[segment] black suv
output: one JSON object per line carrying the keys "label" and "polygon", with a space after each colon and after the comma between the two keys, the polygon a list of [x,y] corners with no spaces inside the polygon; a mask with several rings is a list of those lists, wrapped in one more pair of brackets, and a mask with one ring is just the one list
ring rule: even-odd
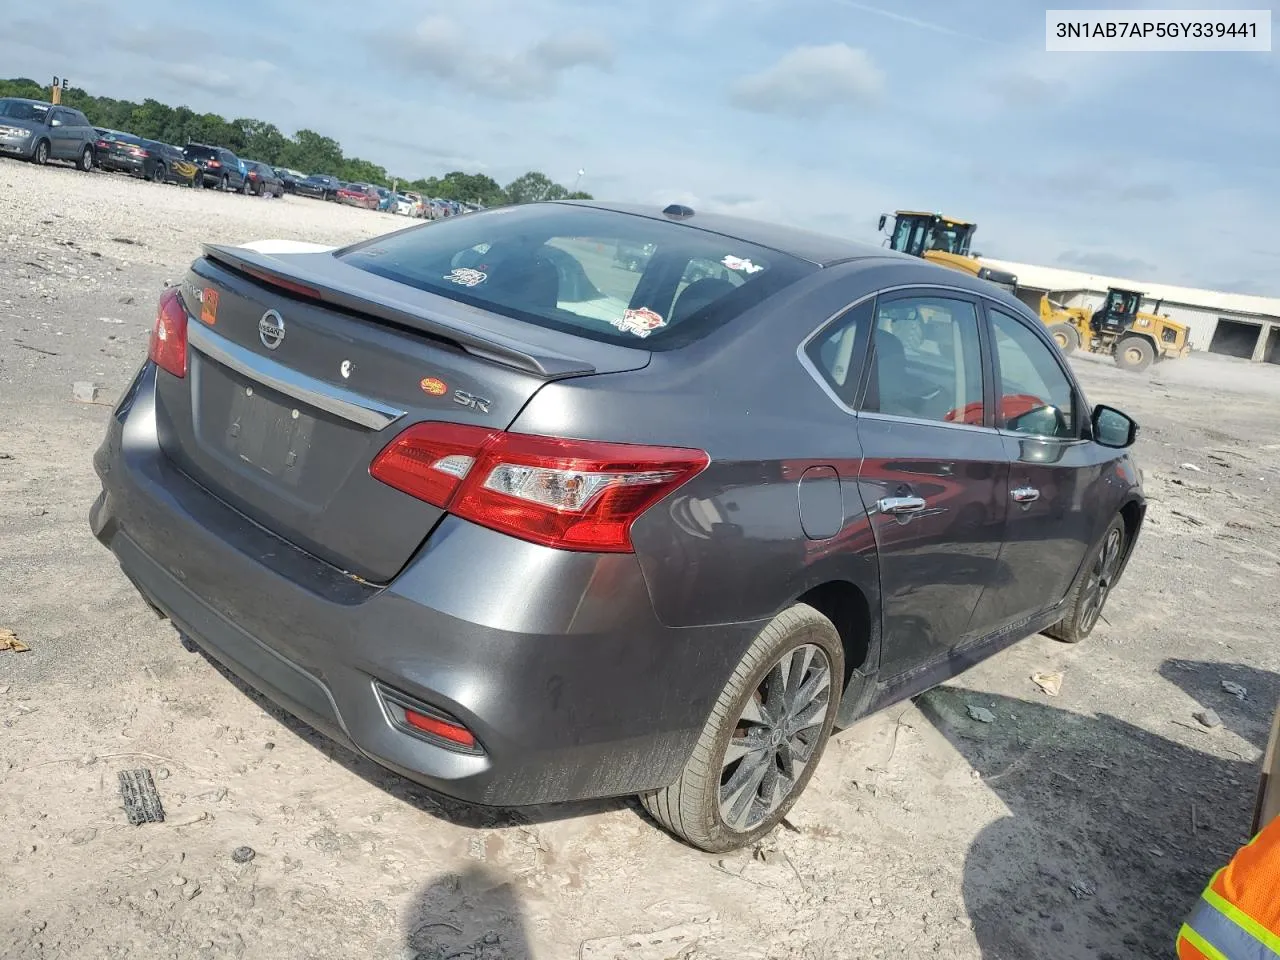
{"label": "black suv", "polygon": [[244,166],[234,153],[225,148],[193,143],[188,143],[182,152],[184,157],[196,164],[200,171],[203,186],[214,186],[223,191],[247,192],[249,184]]}

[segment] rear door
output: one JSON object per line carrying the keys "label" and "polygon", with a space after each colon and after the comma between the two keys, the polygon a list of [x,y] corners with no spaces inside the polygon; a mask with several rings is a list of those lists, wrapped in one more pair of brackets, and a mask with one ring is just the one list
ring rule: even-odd
{"label": "rear door", "polygon": [[1010,470],[1006,497],[1009,504],[1001,566],[1004,574],[984,596],[978,617],[996,627],[1028,618],[1055,605],[1065,596],[1086,553],[1118,508],[1112,452],[1086,439],[1088,413],[1050,339],[1027,320],[989,304],[987,308],[997,397],[996,416]]}
{"label": "rear door", "polygon": [[987,584],[998,575],[1007,499],[1008,468],[1001,436],[991,426],[989,373],[984,370],[983,334],[978,300],[958,293],[918,289],[879,297],[857,428],[864,456],[858,487],[871,518],[880,562],[884,640],[880,676],[885,681],[943,657],[970,637],[969,623]]}

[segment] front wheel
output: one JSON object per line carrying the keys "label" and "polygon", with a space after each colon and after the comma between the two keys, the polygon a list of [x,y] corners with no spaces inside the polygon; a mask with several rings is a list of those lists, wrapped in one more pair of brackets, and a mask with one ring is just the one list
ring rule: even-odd
{"label": "front wheel", "polygon": [[222,192],[229,192],[229,179],[227,175],[223,175],[219,182],[219,190]]}
{"label": "front wheel", "polygon": [[77,161],[77,168],[82,172],[91,172],[93,165],[93,160],[94,154],[91,146],[86,145],[82,150]]}
{"label": "front wheel", "polygon": [[42,139],[37,143],[32,155],[33,162],[39,165],[44,165],[48,162],[50,149],[48,141]]}
{"label": "front wheel", "polygon": [[1058,322],[1049,326],[1048,331],[1063,354],[1068,355],[1074,352],[1080,345],[1080,338],[1078,330],[1070,324],[1065,322]]}
{"label": "front wheel", "polygon": [[1140,372],[1148,368],[1154,362],[1155,354],[1153,346],[1144,336],[1129,335],[1120,339],[1115,346],[1115,360],[1118,366],[1123,369],[1135,372]]}
{"label": "front wheel", "polygon": [[724,687],[678,780],[669,786],[640,796],[644,808],[667,830],[708,852],[725,852],[749,845],[770,832],[786,815],[811,778],[831,732],[840,698],[844,666],[842,639],[829,619],[808,604],[797,604],[780,613],[756,637]]}
{"label": "front wheel", "polygon": [[151,178],[153,182],[161,184],[166,181],[166,170],[164,166],[158,164],[152,172]]}
{"label": "front wheel", "polygon": [[1100,543],[1094,550],[1082,575],[1073,587],[1067,602],[1068,614],[1062,621],[1043,631],[1046,635],[1066,643],[1077,643],[1085,639],[1094,629],[1113,588],[1118,581],[1125,554],[1127,539],[1126,527],[1122,517],[1117,516],[1110,523]]}

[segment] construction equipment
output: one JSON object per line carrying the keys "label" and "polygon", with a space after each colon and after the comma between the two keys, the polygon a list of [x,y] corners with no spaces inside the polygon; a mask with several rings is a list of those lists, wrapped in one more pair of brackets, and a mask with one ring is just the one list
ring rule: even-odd
{"label": "construction equipment", "polygon": [[[977,224],[948,217],[941,214],[899,210],[894,213],[894,225],[887,242],[891,249],[962,271],[991,282],[1013,294],[1017,292],[1017,277],[1012,273],[992,268],[981,261],[980,254],[970,254],[970,246]],[[884,230],[888,217],[882,214],[879,221],[879,230]]]}
{"label": "construction equipment", "polygon": [[1142,371],[1158,360],[1186,357],[1190,350],[1189,327],[1158,313],[1160,302],[1149,314],[1141,311],[1143,294],[1137,291],[1109,288],[1103,306],[1091,312],[1087,307],[1067,307],[1050,299],[1047,294],[1040,299],[1039,316],[1064,355],[1083,348],[1086,352],[1113,356],[1117,365],[1126,370]]}

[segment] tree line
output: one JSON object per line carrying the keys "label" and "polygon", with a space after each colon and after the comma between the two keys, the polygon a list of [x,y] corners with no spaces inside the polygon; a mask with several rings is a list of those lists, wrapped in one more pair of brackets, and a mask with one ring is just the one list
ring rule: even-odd
{"label": "tree line", "polygon": [[[140,103],[106,97],[97,97],[78,87],[64,89],[61,102],[82,112],[94,126],[131,133],[139,137],[180,146],[194,142],[225,147],[240,157],[313,174],[327,174],[349,182],[361,182],[418,192],[430,197],[477,203],[489,207],[543,200],[592,198],[588,193],[569,190],[539,171],[530,171],[503,187],[487,175],[460,171],[411,180],[390,175],[384,167],[371,161],[346,155],[337,140],[308,129],[300,129],[289,137],[274,124],[251,118],[227,119],[215,113],[199,114],[185,106],[172,107],[149,98]],[[28,78],[0,80],[0,97],[21,97],[48,101],[49,89]]]}

